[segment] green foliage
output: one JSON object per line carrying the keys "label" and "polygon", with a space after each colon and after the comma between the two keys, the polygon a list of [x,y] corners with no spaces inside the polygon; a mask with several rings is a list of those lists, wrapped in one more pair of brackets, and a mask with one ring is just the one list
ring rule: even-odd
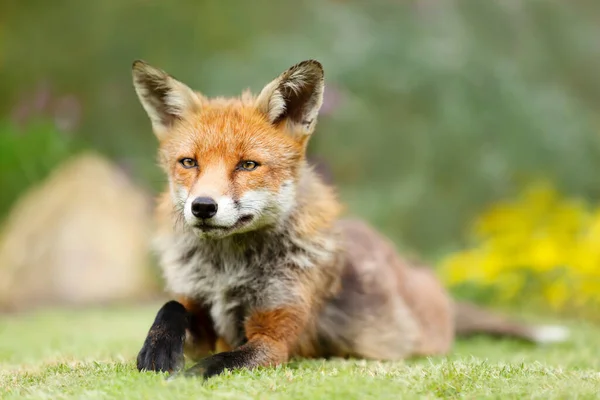
{"label": "green foliage", "polygon": [[310,150],[329,161],[352,213],[366,217],[406,247],[434,255],[460,243],[464,228],[491,200],[512,194],[516,187],[535,178],[548,178],[566,193],[599,199],[600,139],[597,114],[600,107],[600,54],[596,38],[600,36],[600,7],[597,1],[564,2],[560,0],[491,2],[473,0],[410,2],[369,1],[337,1],[275,2],[264,0],[230,3],[182,1],[174,5],[156,0],[87,2],[64,0],[57,2],[4,2],[0,7],[4,25],[0,111],[9,111],[22,92],[48,80],[59,93],[74,93],[86,108],[79,134],[92,146],[115,158],[130,161],[140,182],[159,190],[165,180],[154,166],[155,140],[131,87],[129,68],[133,59],[142,58],[164,69],[208,95],[235,95],[248,86],[256,90],[286,67],[304,58],[318,58],[324,63],[329,92],[340,94],[332,112],[323,115]]}
{"label": "green foliage", "polygon": [[41,181],[59,164],[75,151],[75,146],[70,138],[60,133],[48,121],[35,121],[24,127],[20,128],[6,122],[0,124],[0,189],[0,221],[18,196],[31,185]]}

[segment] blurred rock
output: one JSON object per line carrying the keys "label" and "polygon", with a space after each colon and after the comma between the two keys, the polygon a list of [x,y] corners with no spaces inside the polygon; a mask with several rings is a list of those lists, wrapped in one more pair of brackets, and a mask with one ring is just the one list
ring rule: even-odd
{"label": "blurred rock", "polygon": [[33,307],[59,304],[86,305],[139,299],[157,292],[156,280],[150,265],[148,238],[151,228],[151,205],[146,195],[129,181],[118,168],[97,154],[83,154],[68,161],[57,169],[46,181],[30,190],[16,203],[0,233],[0,310],[20,310]]}

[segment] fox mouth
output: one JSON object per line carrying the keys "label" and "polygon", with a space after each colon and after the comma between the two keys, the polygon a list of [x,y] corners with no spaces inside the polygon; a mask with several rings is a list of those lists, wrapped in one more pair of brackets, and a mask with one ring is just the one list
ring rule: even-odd
{"label": "fox mouth", "polygon": [[194,227],[204,232],[217,231],[224,231],[237,229],[247,224],[252,221],[254,217],[248,214],[240,217],[233,225],[229,226],[212,225],[207,223],[203,221],[194,225]]}

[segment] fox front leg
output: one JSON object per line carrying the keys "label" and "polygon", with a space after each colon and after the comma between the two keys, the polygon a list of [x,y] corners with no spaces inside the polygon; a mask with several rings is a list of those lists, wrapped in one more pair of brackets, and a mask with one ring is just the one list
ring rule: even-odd
{"label": "fox front leg", "polygon": [[292,348],[306,325],[308,314],[306,309],[295,307],[287,307],[268,311],[256,312],[251,315],[245,324],[245,330],[248,341],[243,345],[231,351],[216,354],[204,359],[185,372],[187,376],[200,376],[207,378],[220,374],[226,369],[230,370],[246,368],[251,369],[260,366],[273,366],[287,362]]}
{"label": "fox front leg", "polygon": [[[200,303],[181,297],[179,301],[169,301],[160,309],[149,331],[143,346],[137,357],[137,367],[139,371],[176,372],[184,367],[184,352],[193,358],[199,358],[214,351],[217,338],[212,321],[207,309]],[[186,336],[190,339],[186,344]]]}
{"label": "fox front leg", "polygon": [[189,327],[189,316],[187,311],[183,305],[176,301],[169,301],[160,309],[149,331],[142,348],[137,357],[137,367],[139,371],[173,372],[182,368],[184,364],[184,344],[186,335],[186,331]]}

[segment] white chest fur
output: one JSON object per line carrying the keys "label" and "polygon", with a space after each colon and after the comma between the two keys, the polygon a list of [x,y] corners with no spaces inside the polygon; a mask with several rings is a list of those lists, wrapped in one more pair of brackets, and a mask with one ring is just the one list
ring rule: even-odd
{"label": "white chest fur", "polygon": [[249,304],[253,303],[254,289],[260,282],[255,273],[243,258],[233,257],[211,260],[201,248],[191,247],[189,241],[180,240],[170,240],[171,246],[162,247],[160,260],[168,291],[174,294],[197,300],[208,306],[215,326],[215,331],[233,345],[238,345],[243,339],[243,320]]}
{"label": "white chest fur", "polygon": [[244,320],[252,310],[259,309],[266,310],[297,303],[302,295],[300,285],[290,283],[318,265],[327,265],[334,253],[334,240],[296,240],[288,235],[274,235],[253,240],[251,244],[245,242],[241,244],[230,238],[212,242],[200,241],[192,235],[179,233],[157,238],[156,244],[168,289],[171,293],[200,301],[209,307],[217,333],[233,345],[239,344],[244,338],[243,326]]}
{"label": "white chest fur", "polygon": [[255,247],[243,250],[226,241],[210,244],[199,242],[196,238],[184,235],[166,237],[156,243],[159,251],[161,264],[168,289],[171,293],[200,301],[209,308],[217,333],[228,341],[232,345],[238,345],[244,338],[243,325],[244,319],[253,308],[271,308],[293,301],[293,294],[282,281],[289,275],[289,270],[284,267],[286,257],[277,257],[266,250],[258,251]]}

